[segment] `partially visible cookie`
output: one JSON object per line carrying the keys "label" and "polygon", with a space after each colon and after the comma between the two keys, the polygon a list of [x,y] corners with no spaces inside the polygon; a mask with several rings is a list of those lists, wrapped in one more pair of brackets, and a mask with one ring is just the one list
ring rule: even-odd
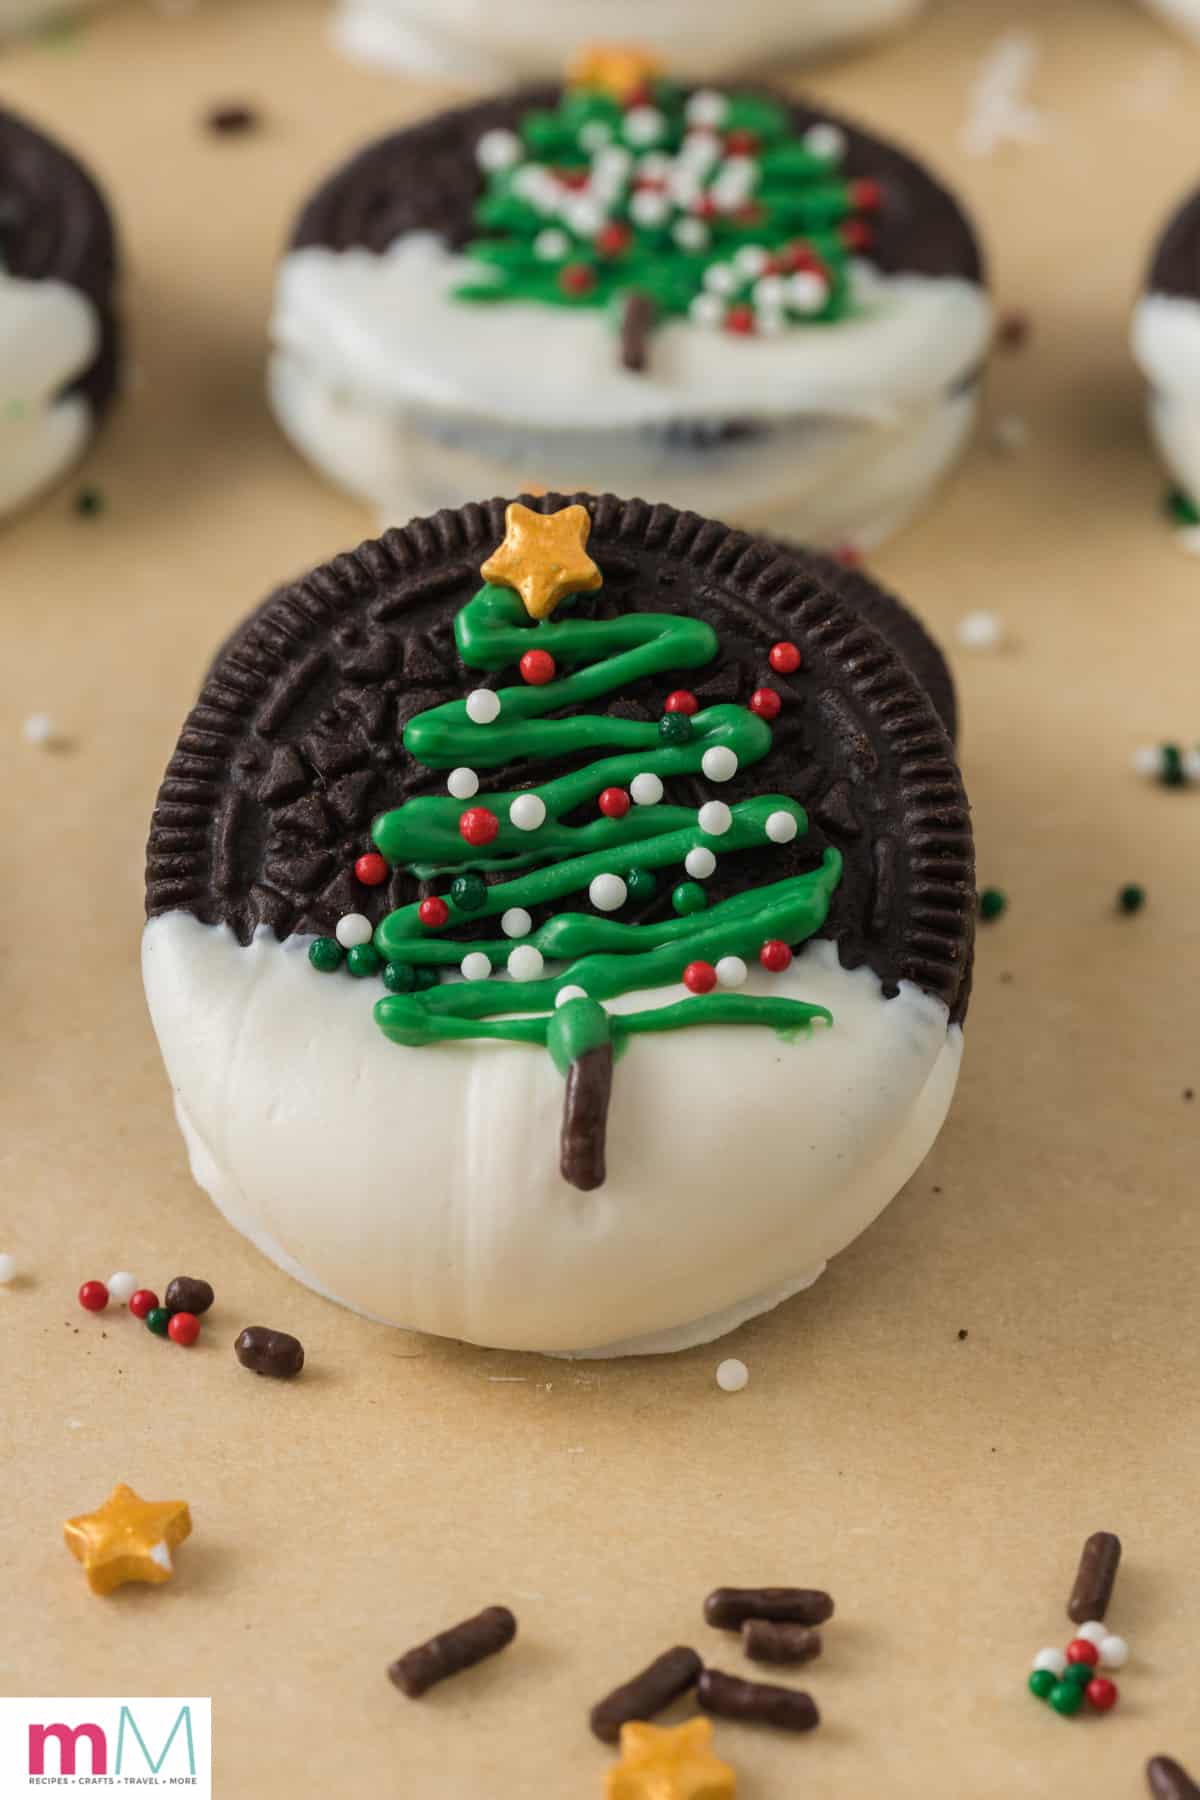
{"label": "partially visible cookie", "polygon": [[1200,506],[1200,193],[1197,189],[1171,216],[1152,254],[1144,289],[1134,309],[1132,336],[1134,355],[1148,383],[1148,414],[1151,431],[1165,463],[1194,506]]}
{"label": "partially visible cookie", "polygon": [[69,152],[12,113],[0,110],[0,516],[17,510],[64,474],[82,453],[112,400],[118,372],[119,338],[114,299],[118,252],[112,219],[102,194],[86,170]]}

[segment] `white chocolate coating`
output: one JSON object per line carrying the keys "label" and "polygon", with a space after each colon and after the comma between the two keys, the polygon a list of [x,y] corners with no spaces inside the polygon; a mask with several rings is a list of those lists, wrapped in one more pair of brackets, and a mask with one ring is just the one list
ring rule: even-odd
{"label": "white chocolate coating", "polygon": [[1143,0],[1143,4],[1150,10],[1156,13],[1167,23],[1196,40],[1200,41],[1200,0]]}
{"label": "white chocolate coating", "polygon": [[[757,1027],[705,1027],[631,1040],[614,1077],[605,1186],[581,1195],[557,1171],[564,1084],[546,1053],[522,1044],[453,1042],[415,1050],[388,1043],[371,1017],[378,985],[312,971],[304,938],[279,944],[264,930],[245,948],[229,932],[176,911],[148,923],[142,973],[196,1179],[230,1220],[275,1261],[318,1291],[386,1322],[499,1347],[563,1354],[667,1350],[713,1338],[801,1287],[877,1216],[922,1161],[942,1125],[957,1079],[962,1040],[942,1004],[907,984],[889,1001],[870,970],[843,971],[829,942],[811,943],[781,977],[753,970],[744,992],[783,994],[829,1006],[835,1023],[791,1044]],[[667,1004],[686,996],[683,987],[621,997],[613,1011]]]}
{"label": "white chocolate coating", "polygon": [[1133,311],[1132,340],[1134,355],[1149,385],[1148,416],[1151,431],[1162,457],[1177,481],[1194,501],[1200,502],[1200,300],[1147,292]]}
{"label": "white chocolate coating", "polygon": [[[656,330],[649,371],[637,375],[619,366],[611,323],[600,310],[557,308],[516,301],[489,305],[453,300],[451,289],[477,270],[428,233],[406,235],[387,254],[307,248],[285,258],[277,286],[270,385],[273,407],[288,436],[332,479],[368,500],[389,522],[535,481],[561,488],[649,492],[670,503],[817,543],[874,542],[910,514],[960,453],[977,409],[971,377],[984,361],[991,332],[991,301],[976,282],[905,274],[877,279],[860,313],[832,327],[796,328],[777,338],[748,340],[675,319]],[[757,433],[696,447],[679,443],[680,427],[711,434],[728,420],[747,421]]]}
{"label": "white chocolate coating", "polygon": [[97,355],[100,343],[100,322],[92,303],[81,291],[59,280],[28,281],[0,271],[0,516],[16,511],[61,476],[81,454],[94,426],[89,405],[80,395],[63,395],[62,390],[88,368]]}
{"label": "white chocolate coating", "polygon": [[697,0],[522,0],[519,6],[500,6],[492,0],[339,0],[334,27],[336,40],[350,55],[386,67],[495,88],[517,78],[557,78],[570,57],[594,42],[635,43],[662,56],[681,79],[698,79],[785,58],[819,55],[897,26],[917,14],[924,0],[742,0],[737,6]]}

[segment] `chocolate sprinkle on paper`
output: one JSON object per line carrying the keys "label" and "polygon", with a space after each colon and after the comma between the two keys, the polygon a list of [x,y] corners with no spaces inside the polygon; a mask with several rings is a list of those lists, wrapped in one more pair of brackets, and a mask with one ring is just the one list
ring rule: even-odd
{"label": "chocolate sprinkle on paper", "polygon": [[696,1685],[703,1667],[700,1656],[691,1648],[679,1646],[664,1653],[639,1674],[615,1690],[591,1709],[590,1722],[593,1733],[605,1743],[617,1743],[622,1725],[627,1723],[652,1719],[683,1694]]}
{"label": "chocolate sprinkle on paper", "polygon": [[763,1619],[751,1619],[744,1622],[742,1629],[743,1650],[748,1659],[777,1665],[797,1665],[820,1657],[823,1646],[822,1633],[807,1626],[773,1622]]}
{"label": "chocolate sprinkle on paper", "polygon": [[1110,1532],[1098,1532],[1091,1535],[1085,1543],[1067,1607],[1068,1617],[1077,1624],[1104,1620],[1110,1600],[1120,1560],[1122,1547],[1119,1537]]}
{"label": "chocolate sprinkle on paper", "polygon": [[816,1626],[828,1621],[834,1614],[834,1600],[825,1591],[783,1587],[746,1589],[726,1587],[715,1590],[705,1600],[704,1616],[707,1623],[719,1629],[739,1630],[748,1619],[763,1619],[774,1622]]}
{"label": "chocolate sprinkle on paper", "polygon": [[1200,1800],[1200,1789],[1178,1762],[1169,1757],[1159,1755],[1154,1757],[1147,1763],[1146,1772],[1149,1789],[1155,1800]]}
{"label": "chocolate sprinkle on paper", "polygon": [[820,1722],[818,1707],[807,1693],[775,1685],[744,1680],[715,1669],[705,1668],[700,1677],[697,1696],[699,1704],[704,1711],[723,1717],[767,1725],[794,1732],[804,1732],[814,1729]]}
{"label": "chocolate sprinkle on paper", "polygon": [[392,1683],[411,1699],[418,1699],[436,1684],[501,1651],[514,1640],[518,1624],[511,1610],[502,1606],[491,1606],[469,1619],[447,1630],[404,1654],[389,1666],[388,1673]]}

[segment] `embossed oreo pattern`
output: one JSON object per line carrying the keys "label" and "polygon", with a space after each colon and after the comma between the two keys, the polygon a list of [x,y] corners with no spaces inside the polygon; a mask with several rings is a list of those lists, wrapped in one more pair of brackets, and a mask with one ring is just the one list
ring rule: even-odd
{"label": "embossed oreo pattern", "polygon": [[[373,890],[355,881],[352,862],[367,848],[373,816],[419,793],[444,792],[445,775],[414,763],[400,737],[412,715],[482,685],[510,685],[514,672],[484,678],[461,667],[453,640],[453,616],[479,586],[479,565],[504,535],[504,501],[498,499],[414,522],[337,559],[271,597],[226,643],[184,728],[158,795],[147,852],[147,914],[184,908],[205,923],[228,923],[243,943],[262,925],[276,934],[330,932],[342,913],[361,910],[373,919],[432,890],[399,870]],[[745,702],[766,679],[786,697],[770,756],[719,789],[727,802],[771,790],[794,796],[810,811],[810,833],[772,851],[773,877],[812,867],[830,842],[841,850],[846,866],[823,935],[837,941],[844,966],[870,965],[891,994],[903,978],[942,998],[959,1020],[968,998],[975,895],[970,817],[950,742],[930,699],[886,640],[833,591],[826,564],[665,506],[577,494],[594,518],[590,549],[606,576],[602,592],[578,600],[579,612],[683,611],[711,621],[722,643],[719,658],[705,670],[637,685],[609,703],[613,714],[654,720],[670,687],[686,683],[704,702]],[[762,880],[762,858],[748,852],[722,857],[706,889],[714,900]],[[793,677],[772,674],[767,651],[780,638],[797,642],[804,660]],[[489,772],[486,787],[531,786],[536,772],[525,763]],[[701,777],[671,781],[672,800],[698,805],[715,790]],[[637,921],[670,913],[669,881],[654,898],[623,915]],[[554,495],[525,502],[546,512],[568,502]]]}

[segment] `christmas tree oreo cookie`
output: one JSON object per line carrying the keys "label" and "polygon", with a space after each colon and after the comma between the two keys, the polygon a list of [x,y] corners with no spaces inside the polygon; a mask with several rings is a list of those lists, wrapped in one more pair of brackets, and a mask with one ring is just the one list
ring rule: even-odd
{"label": "christmas tree oreo cookie", "polygon": [[1144,289],[1134,309],[1132,336],[1134,355],[1148,384],[1148,417],[1152,435],[1195,520],[1200,503],[1200,193],[1198,189],[1173,213],[1154,250]]}
{"label": "christmas tree oreo cookie", "polygon": [[711,1338],[805,1286],[897,1193],[933,1144],[955,1087],[968,994],[975,897],[969,815],[944,720],[954,704],[944,663],[917,620],[860,576],[661,505],[553,496],[463,507],[393,531],[272,596],[225,645],[184,728],[153,812],[147,864],[146,989],[197,1181],[266,1254],[318,1290],[386,1321],[493,1345],[570,1354],[669,1349]]}
{"label": "christmas tree oreo cookie", "polygon": [[304,209],[279,273],[273,322],[272,403],[284,430],[319,469],[393,519],[534,483],[642,492],[768,533],[828,545],[873,543],[910,517],[957,458],[971,430],[991,332],[991,309],[973,229],[950,194],[904,152],[819,110],[760,90],[688,87],[663,78],[645,58],[596,51],[565,88],[528,90],[437,116],[369,146],[329,179]]}
{"label": "christmas tree oreo cookie", "polygon": [[16,116],[0,108],[0,518],[18,510],[64,474],[83,452],[113,395],[118,367],[118,338],[113,298],[117,259],[113,225],[103,197],[89,175],[69,153]]}

